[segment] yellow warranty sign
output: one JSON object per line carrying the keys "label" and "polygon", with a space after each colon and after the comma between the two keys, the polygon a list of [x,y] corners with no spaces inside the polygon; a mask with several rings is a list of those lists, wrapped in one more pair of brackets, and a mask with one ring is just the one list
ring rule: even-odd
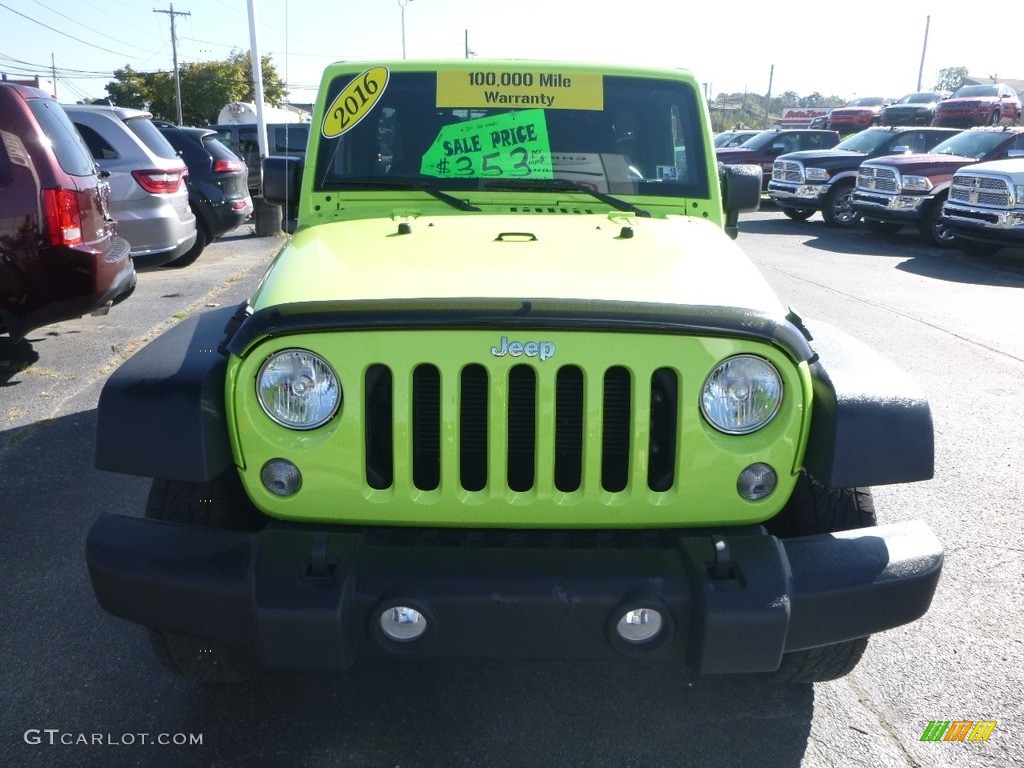
{"label": "yellow warranty sign", "polygon": [[525,66],[523,69],[500,69],[473,71],[439,71],[437,75],[437,107],[476,108],[486,107],[603,110],[603,78],[602,74],[561,71],[539,71]]}
{"label": "yellow warranty sign", "polygon": [[385,66],[377,66],[360,73],[339,93],[325,113],[321,132],[326,139],[334,138],[343,134],[355,127],[372,109],[384,92],[388,83],[390,74]]}

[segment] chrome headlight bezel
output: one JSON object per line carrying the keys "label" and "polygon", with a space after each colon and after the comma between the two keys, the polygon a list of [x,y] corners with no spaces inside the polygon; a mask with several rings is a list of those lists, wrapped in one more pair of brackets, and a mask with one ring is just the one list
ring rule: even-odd
{"label": "chrome headlight bezel", "polygon": [[783,379],[776,367],[767,359],[751,354],[740,354],[725,359],[718,363],[706,378],[701,390],[700,403],[701,412],[708,424],[718,431],[730,435],[747,435],[764,428],[775,418],[782,406],[784,391]]}
{"label": "chrome headlight bezel", "polygon": [[925,192],[929,191],[934,187],[931,181],[927,176],[911,175],[902,176],[901,185],[902,190],[907,191],[920,191]]}
{"label": "chrome headlight bezel", "polygon": [[815,167],[805,167],[804,172],[806,181],[827,181],[830,177],[829,171],[827,169]]}
{"label": "chrome headlight bezel", "polygon": [[273,422],[288,429],[305,431],[319,428],[332,420],[340,408],[343,397],[340,379],[327,361],[319,355],[301,348],[288,348],[273,353],[261,365],[256,377],[256,394],[263,411]]}

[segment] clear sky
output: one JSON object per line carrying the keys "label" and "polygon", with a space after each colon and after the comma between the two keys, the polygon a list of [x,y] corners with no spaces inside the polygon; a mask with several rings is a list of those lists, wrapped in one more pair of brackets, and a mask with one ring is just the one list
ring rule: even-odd
{"label": "clear sky", "polygon": [[[898,97],[917,88],[927,18],[931,17],[921,87],[930,89],[942,68],[964,66],[973,74],[1024,79],[1020,32],[1024,9],[1011,1],[998,15],[959,0],[894,3],[886,0],[783,2],[776,0],[627,0],[306,0],[253,0],[258,20],[257,37],[261,55],[269,55],[290,89],[292,101],[311,101],[323,67],[330,61],[402,58],[402,19],[404,14],[407,58],[463,58],[467,46],[477,57],[601,61],[691,69],[711,93],[766,92],[772,77],[771,93]],[[114,69],[128,65],[139,71],[172,70],[170,19],[171,0],[0,0],[0,70],[15,78],[36,74],[49,79],[52,60],[57,70],[56,96],[63,102],[103,96]],[[191,14],[176,17],[179,63],[218,59],[249,47],[248,0],[173,0],[173,10]]]}

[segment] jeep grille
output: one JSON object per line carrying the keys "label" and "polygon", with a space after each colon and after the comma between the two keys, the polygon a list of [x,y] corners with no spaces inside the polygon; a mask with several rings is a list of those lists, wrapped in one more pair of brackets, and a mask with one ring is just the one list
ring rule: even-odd
{"label": "jeep grille", "polygon": [[950,200],[967,204],[1000,209],[1009,209],[1013,207],[1011,190],[1007,182],[1001,178],[976,175],[968,175],[956,174],[954,178],[949,197]]}
{"label": "jeep grille", "polygon": [[872,166],[862,164],[859,170],[857,180],[858,187],[873,191],[893,193],[898,192],[897,176],[895,170],[891,168]]}
{"label": "jeep grille", "polygon": [[[408,472],[416,488],[426,492],[440,486],[442,467],[449,461],[459,468],[459,484],[466,492],[485,489],[491,467],[500,466],[509,491],[526,492],[537,486],[539,473],[552,473],[555,490],[568,493],[580,489],[590,456],[599,457],[601,487],[608,492],[624,491],[641,452],[647,456],[647,487],[656,492],[669,491],[675,483],[676,441],[680,385],[675,370],[658,368],[636,373],[636,385],[649,388],[650,409],[646,414],[634,412],[633,378],[625,367],[615,366],[586,373],[575,365],[562,366],[555,374],[553,387],[541,385],[536,368],[522,363],[509,368],[507,376],[478,364],[466,366],[456,381],[444,382],[437,367],[427,364],[416,365],[411,377],[403,377],[383,364],[371,365],[366,372],[365,466],[366,482],[374,490],[393,486],[398,472]],[[395,435],[396,408],[409,407],[410,436]],[[453,401],[458,424],[443,424],[441,406]],[[537,419],[543,413],[554,413],[554,432],[539,429]],[[407,469],[395,467],[396,456],[408,455],[413,465]],[[630,436],[649,433],[647,444],[637,446]],[[408,440],[410,450],[394,450],[399,440]],[[587,413],[600,412],[598,423],[589,423]],[[587,404],[587,398],[599,397],[600,409]],[[500,403],[500,418],[496,418],[495,402]],[[596,385],[599,391],[587,394]]]}

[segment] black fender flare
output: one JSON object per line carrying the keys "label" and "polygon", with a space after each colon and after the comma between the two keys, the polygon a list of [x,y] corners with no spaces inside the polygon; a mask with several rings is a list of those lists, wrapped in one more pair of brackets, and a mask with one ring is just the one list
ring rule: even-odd
{"label": "black fender flare", "polygon": [[231,306],[194,315],[180,322],[142,348],[117,369],[106,381],[98,401],[95,464],[98,469],[120,473],[204,483],[233,466],[224,400],[227,358],[218,348],[237,309]]}
{"label": "black fender flare", "polygon": [[934,432],[930,408],[922,389],[903,371],[876,351],[841,330],[820,321],[804,321],[817,357],[810,365],[813,390],[813,403],[810,431],[804,464],[807,471],[826,486],[838,488],[891,484],[932,479],[934,472]]}

